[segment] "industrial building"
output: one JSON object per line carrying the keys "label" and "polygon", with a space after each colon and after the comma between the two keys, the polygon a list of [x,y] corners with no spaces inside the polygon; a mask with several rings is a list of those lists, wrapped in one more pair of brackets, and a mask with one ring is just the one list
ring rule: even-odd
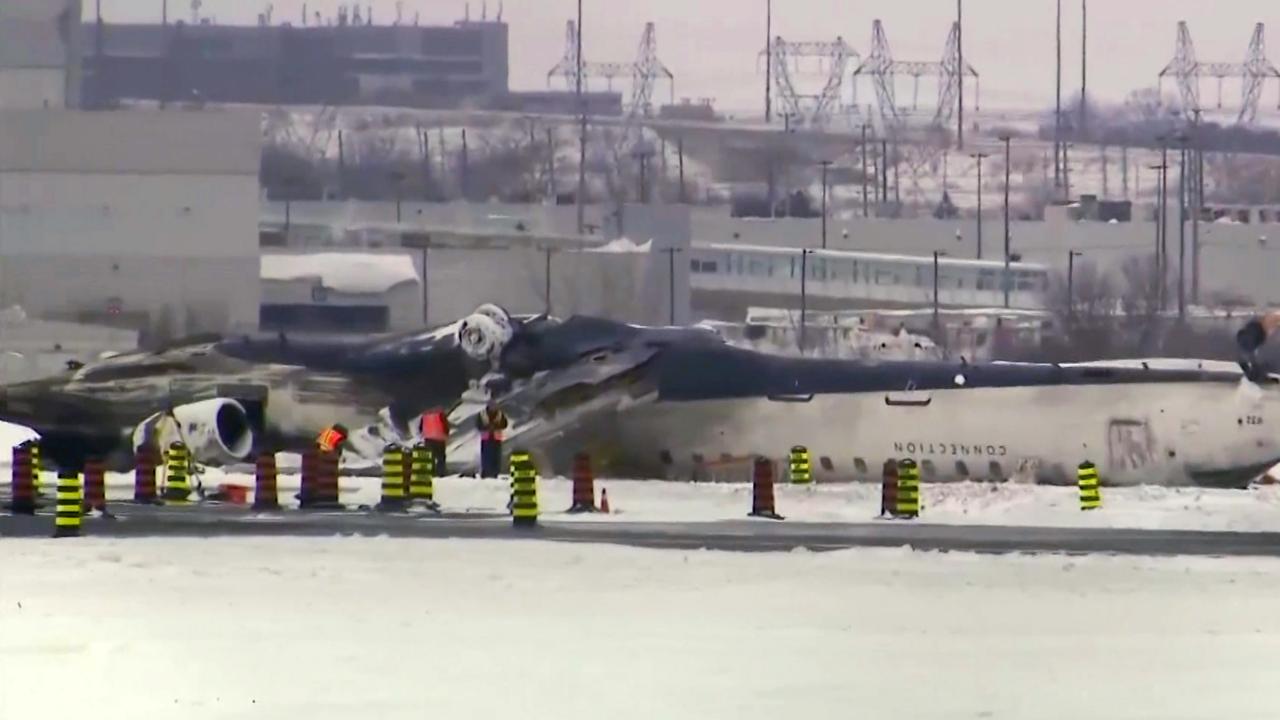
{"label": "industrial building", "polygon": [[340,16],[335,24],[302,18],[302,24],[219,25],[210,23],[116,24],[104,19],[84,24],[84,98],[92,106],[110,106],[122,99],[187,102],[326,105],[373,104],[452,108],[466,101],[486,105],[506,96],[508,89],[508,25],[497,20],[460,21],[451,26],[372,25],[372,18]]}
{"label": "industrial building", "polygon": [[323,252],[263,253],[261,260],[262,299],[260,309],[261,330],[289,330],[374,333],[413,330],[421,327],[423,322],[421,279],[413,257],[404,251],[378,252]]}
{"label": "industrial building", "polygon": [[80,67],[81,35],[74,31],[80,26],[81,0],[5,0],[0,5],[0,109],[23,109],[76,107],[80,96]]}
{"label": "industrial building", "polygon": [[260,120],[257,113],[157,111],[91,113],[68,110],[0,110],[0,306],[20,305],[32,317],[104,324],[140,330],[145,339],[160,340],[190,333],[255,328],[259,309],[257,220]]}

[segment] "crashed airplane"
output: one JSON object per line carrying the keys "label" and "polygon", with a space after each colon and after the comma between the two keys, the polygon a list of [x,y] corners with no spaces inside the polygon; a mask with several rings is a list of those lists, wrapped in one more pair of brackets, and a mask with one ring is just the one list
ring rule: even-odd
{"label": "crashed airplane", "polygon": [[492,396],[513,420],[507,445],[528,448],[542,459],[544,471],[566,471],[575,452],[590,451],[604,474],[628,477],[708,477],[760,455],[781,457],[796,443],[809,447],[820,479],[874,479],[887,459],[912,457],[927,480],[1016,478],[1049,483],[1072,482],[1079,462],[1094,461],[1108,482],[1243,487],[1280,460],[1280,380],[1256,359],[1276,320],[1254,321],[1239,336],[1244,355],[1239,365],[1194,361],[1140,361],[1058,364],[838,360],[782,357],[731,346],[709,327],[641,327],[590,317],[512,316],[496,306],[484,306],[457,323],[425,332],[361,340],[265,335],[203,340],[109,358],[54,377],[0,388],[0,419],[30,427],[41,435],[45,456],[62,466],[101,456],[114,466],[128,465],[131,447],[175,432],[205,464],[235,463],[261,452],[309,448],[320,431],[337,422],[351,429],[349,453],[375,461],[387,441],[409,442],[419,414],[436,406],[451,409],[450,469],[471,472],[478,459],[474,414]]}

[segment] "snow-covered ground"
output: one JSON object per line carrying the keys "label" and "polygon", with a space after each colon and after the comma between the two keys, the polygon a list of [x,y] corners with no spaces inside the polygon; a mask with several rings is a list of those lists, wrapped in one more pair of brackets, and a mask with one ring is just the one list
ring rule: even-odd
{"label": "snow-covered ground", "polygon": [[[1280,486],[1266,485],[1247,490],[1225,490],[1147,486],[1103,489],[1103,510],[1081,513],[1075,488],[1016,484],[956,483],[923,485],[923,522],[953,524],[1249,531],[1280,531]],[[596,491],[607,490],[612,514],[567,516],[564,511],[571,505],[572,483],[564,478],[543,478],[539,484],[541,512],[550,519],[583,522],[653,521],[702,522],[743,518],[751,506],[751,486],[744,483],[694,483],[597,479]],[[873,519],[880,510],[880,486],[871,484],[830,484],[807,487],[777,485],[777,510],[792,522],[861,522]],[[447,477],[435,480],[436,499],[450,512],[504,512],[510,487],[505,480]],[[343,477],[341,484],[343,502],[352,505],[376,505],[380,492],[379,477]],[[202,480],[208,490],[226,482],[253,488],[252,476],[208,470]],[[107,497],[122,500],[132,497],[132,475],[110,475]],[[280,501],[290,505],[300,483],[297,474],[280,477]]]}
{"label": "snow-covered ground", "polygon": [[830,553],[735,554],[527,542],[358,539],[85,540],[0,542],[0,718],[296,718],[310,720],[377,718],[800,718],[1271,718],[1280,716],[1274,666],[1280,654],[1280,560],[989,557],[868,549]]}

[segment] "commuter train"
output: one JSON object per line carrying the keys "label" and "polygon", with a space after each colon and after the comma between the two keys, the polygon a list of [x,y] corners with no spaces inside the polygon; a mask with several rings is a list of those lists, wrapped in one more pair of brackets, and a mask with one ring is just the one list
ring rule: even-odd
{"label": "commuter train", "polygon": [[[703,244],[690,248],[690,280],[693,291],[720,291],[788,295],[799,294],[802,266],[807,277],[805,292],[815,298],[913,305],[933,303],[935,262],[933,257],[837,250],[809,250],[803,258],[801,248],[723,244]],[[973,260],[941,256],[937,258],[937,294],[941,305],[983,307],[1004,307],[1004,261]],[[1009,307],[1029,309],[1045,308],[1049,287],[1049,270],[1046,266],[1016,261],[1009,266]]]}

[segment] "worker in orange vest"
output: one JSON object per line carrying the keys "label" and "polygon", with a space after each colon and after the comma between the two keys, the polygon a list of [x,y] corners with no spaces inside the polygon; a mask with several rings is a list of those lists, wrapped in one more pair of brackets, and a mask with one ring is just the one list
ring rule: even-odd
{"label": "worker in orange vest", "polygon": [[446,474],[446,450],[450,429],[447,415],[441,407],[434,407],[422,415],[420,432],[424,443],[431,451],[434,461],[434,476],[440,477]]}
{"label": "worker in orange vest", "polygon": [[492,400],[487,403],[485,408],[477,417],[477,427],[480,433],[481,443],[481,477],[491,478],[499,476],[501,467],[503,434],[509,425],[507,417]]}
{"label": "worker in orange vest", "polygon": [[323,452],[330,453],[341,453],[344,447],[348,437],[348,430],[343,424],[334,424],[321,432],[316,440],[317,448]]}

